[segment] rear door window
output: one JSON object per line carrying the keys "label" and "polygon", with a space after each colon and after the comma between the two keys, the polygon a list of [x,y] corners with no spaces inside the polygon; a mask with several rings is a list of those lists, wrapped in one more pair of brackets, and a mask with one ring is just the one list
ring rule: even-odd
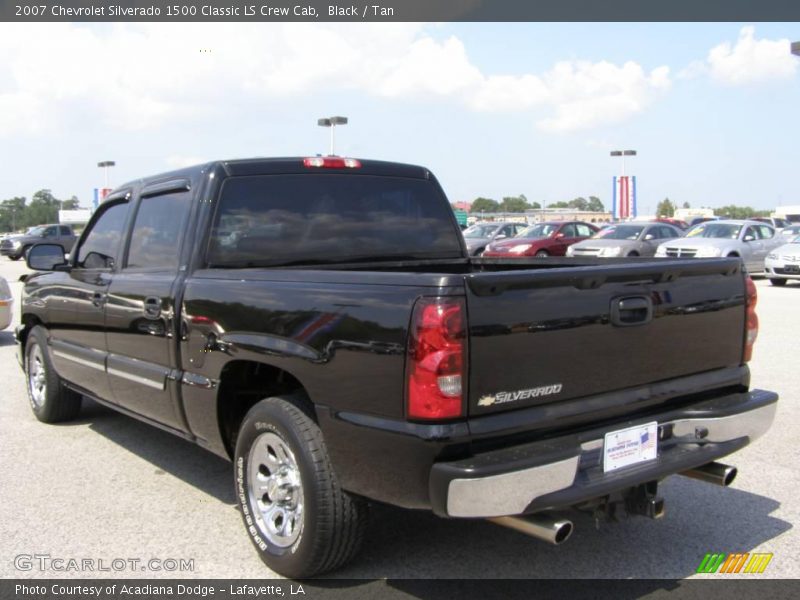
{"label": "rear door window", "polygon": [[568,224],[563,226],[560,232],[564,237],[568,238],[577,237],[576,229],[574,224]]}
{"label": "rear door window", "polygon": [[411,178],[337,174],[272,175],[229,178],[223,184],[212,228],[207,255],[209,266],[216,267],[272,266],[284,264],[461,257],[461,241],[449,205],[432,181]]}
{"label": "rear door window", "polygon": [[142,198],[138,208],[131,236],[126,268],[145,268],[178,270],[180,243],[191,206],[191,192],[183,191],[182,192],[166,194]]}
{"label": "rear door window", "polygon": [[758,226],[762,239],[771,239],[774,235],[774,230],[768,226],[764,225],[760,225],[762,226]]}

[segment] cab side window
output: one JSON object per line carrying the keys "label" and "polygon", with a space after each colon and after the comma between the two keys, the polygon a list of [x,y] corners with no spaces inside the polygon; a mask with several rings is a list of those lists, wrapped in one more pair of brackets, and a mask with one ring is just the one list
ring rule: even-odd
{"label": "cab side window", "polygon": [[92,225],[80,246],[76,261],[77,266],[89,269],[112,269],[118,252],[128,211],[128,201],[122,201],[104,208],[102,214]]}
{"label": "cab side window", "polygon": [[187,191],[177,192],[142,198],[137,211],[128,252],[126,268],[146,268],[178,270],[180,243],[191,206],[191,193]]}
{"label": "cab side window", "polygon": [[588,225],[584,224],[576,224],[577,229],[578,237],[591,237],[594,233],[592,229]]}
{"label": "cab side window", "polygon": [[60,232],[61,236],[68,236],[72,235],[72,230],[67,226],[60,226]]}

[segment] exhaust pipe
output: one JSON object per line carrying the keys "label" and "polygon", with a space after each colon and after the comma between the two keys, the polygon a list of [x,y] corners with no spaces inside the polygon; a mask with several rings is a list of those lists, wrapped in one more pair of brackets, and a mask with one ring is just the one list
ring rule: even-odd
{"label": "exhaust pipe", "polygon": [[737,468],[723,463],[712,462],[681,473],[680,474],[685,476],[725,487],[729,486],[734,480],[737,474]]}
{"label": "exhaust pipe", "polygon": [[571,535],[573,530],[573,523],[566,519],[556,519],[542,514],[527,516],[506,516],[490,518],[488,520],[496,524],[512,529],[554,545],[559,545],[566,541]]}

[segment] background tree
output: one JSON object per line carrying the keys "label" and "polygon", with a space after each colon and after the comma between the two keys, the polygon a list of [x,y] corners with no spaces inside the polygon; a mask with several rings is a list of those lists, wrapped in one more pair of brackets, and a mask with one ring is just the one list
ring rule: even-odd
{"label": "background tree", "polygon": [[492,199],[480,197],[472,201],[470,212],[475,213],[486,212],[491,213],[499,211],[499,203]]}
{"label": "background tree", "polygon": [[656,210],[656,215],[659,217],[673,217],[676,207],[674,203],[667,198],[666,198],[659,203]]}
{"label": "background tree", "polygon": [[691,208],[690,203],[687,201],[685,201],[682,206],[683,209],[687,209]]}
{"label": "background tree", "polygon": [[520,213],[532,207],[528,203],[524,195],[520,195],[521,196],[504,197],[500,205],[500,212],[515,212]]}
{"label": "background tree", "polygon": [[43,189],[36,192],[33,196],[25,212],[25,226],[57,222],[58,220],[58,212],[60,204],[59,200],[55,198],[49,189]]}
{"label": "background tree", "polygon": [[22,197],[14,197],[14,198],[3,200],[0,204],[0,230],[5,231],[15,231],[23,225],[26,206],[26,198]]}
{"label": "background tree", "polygon": [[70,199],[62,201],[60,209],[63,210],[75,210],[79,208],[79,201],[77,197],[73,195]]}
{"label": "background tree", "polygon": [[594,196],[590,196],[588,202],[587,210],[597,212],[604,212],[605,208],[602,202],[598,197]]}
{"label": "background tree", "polygon": [[735,219],[745,219],[758,216],[758,217],[769,216],[770,212],[769,210],[756,210],[749,206],[726,205],[722,207],[715,209],[715,214],[728,218]]}
{"label": "background tree", "polygon": [[588,201],[582,197],[578,197],[568,202],[568,207],[571,208],[582,211],[586,211],[588,208]]}

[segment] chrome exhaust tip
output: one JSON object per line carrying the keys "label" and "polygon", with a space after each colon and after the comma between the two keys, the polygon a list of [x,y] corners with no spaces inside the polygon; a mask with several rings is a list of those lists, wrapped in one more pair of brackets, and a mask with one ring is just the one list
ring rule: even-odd
{"label": "chrome exhaust tip", "polygon": [[572,534],[574,527],[572,522],[566,519],[556,519],[543,514],[526,516],[506,516],[489,518],[488,520],[496,524],[512,529],[554,545],[559,545],[565,542]]}
{"label": "chrome exhaust tip", "polygon": [[716,462],[712,462],[690,470],[679,473],[688,477],[725,487],[729,486],[735,480],[738,471],[736,467]]}

